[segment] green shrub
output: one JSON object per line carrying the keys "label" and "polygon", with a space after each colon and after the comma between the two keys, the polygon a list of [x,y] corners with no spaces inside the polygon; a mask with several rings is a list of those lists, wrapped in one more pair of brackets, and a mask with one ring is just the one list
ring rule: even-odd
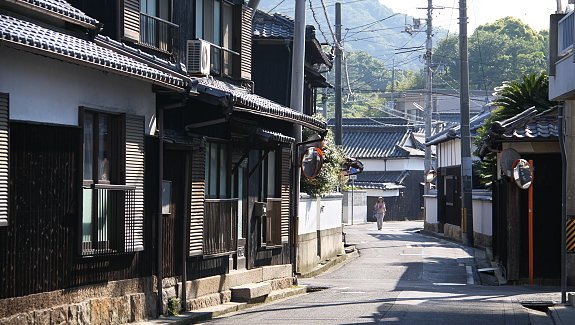
{"label": "green shrub", "polygon": [[168,313],[170,316],[174,316],[179,315],[179,314],[181,310],[181,301],[180,299],[176,297],[173,297],[168,299],[168,304],[167,309],[168,307]]}

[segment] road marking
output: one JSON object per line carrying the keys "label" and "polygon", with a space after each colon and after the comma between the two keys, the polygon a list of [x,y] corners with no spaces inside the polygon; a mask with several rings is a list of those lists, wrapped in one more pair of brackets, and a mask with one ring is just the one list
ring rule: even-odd
{"label": "road marking", "polygon": [[474,284],[474,279],[473,275],[472,268],[471,266],[466,266],[467,278],[467,284]]}
{"label": "road marking", "polygon": [[400,256],[423,256],[427,254],[421,253],[401,253]]}
{"label": "road marking", "polygon": [[461,283],[433,283],[433,285],[438,286],[464,286],[467,284]]}

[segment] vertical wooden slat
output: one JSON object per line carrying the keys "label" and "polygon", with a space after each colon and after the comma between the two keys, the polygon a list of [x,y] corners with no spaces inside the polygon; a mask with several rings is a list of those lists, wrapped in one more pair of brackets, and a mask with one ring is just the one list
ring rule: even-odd
{"label": "vertical wooden slat", "polygon": [[203,254],[204,216],[205,181],[205,150],[202,140],[199,139],[195,140],[192,154],[191,181],[190,221],[189,238],[189,256]]}
{"label": "vertical wooden slat", "polygon": [[7,226],[9,221],[8,212],[9,214],[8,205],[8,188],[9,166],[9,134],[8,130],[9,112],[9,99],[8,94],[0,93],[0,226]]}
{"label": "vertical wooden slat", "polygon": [[289,241],[289,232],[290,210],[290,192],[291,170],[291,152],[290,148],[282,148],[281,185],[281,239],[283,244]]}
{"label": "vertical wooden slat", "polygon": [[234,67],[233,76],[238,79],[251,80],[252,41],[252,15],[253,9],[248,7],[245,5],[238,5],[234,7],[234,15],[236,21],[241,21],[241,26],[240,30],[235,31],[234,44],[234,49],[240,53],[239,58],[235,57],[233,62]]}
{"label": "vertical wooden slat", "polygon": [[142,251],[144,248],[144,219],[143,221],[144,210],[144,116],[126,115],[125,120],[125,184],[136,187],[131,211],[128,210],[128,205],[126,205],[125,221],[126,235],[125,239],[126,251]]}
{"label": "vertical wooden slat", "polygon": [[131,41],[138,42],[140,41],[140,0],[123,0],[122,27],[122,34],[123,38]]}

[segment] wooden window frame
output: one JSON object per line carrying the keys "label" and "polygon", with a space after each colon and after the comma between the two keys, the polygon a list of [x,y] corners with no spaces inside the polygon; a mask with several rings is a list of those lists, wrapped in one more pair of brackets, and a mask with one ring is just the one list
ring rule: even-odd
{"label": "wooden window frame", "polygon": [[[205,164],[205,173],[206,177],[205,184],[205,199],[228,199],[231,195],[231,182],[232,178],[231,167],[231,161],[230,144],[228,141],[216,139],[211,139],[206,142],[205,151],[206,149]],[[210,153],[213,145],[217,145],[217,162],[218,170],[221,163],[222,158],[220,154],[222,147],[223,147],[226,157],[225,167],[223,171],[219,170],[215,184],[216,188],[215,191],[215,195],[210,194],[213,189],[211,188],[212,182],[210,179],[211,167]],[[222,192],[220,187],[221,183],[222,172],[225,172],[225,184],[226,188],[223,197],[220,193]]]}
{"label": "wooden window frame", "polygon": [[[282,163],[282,147],[278,147],[265,153],[262,150],[262,155],[266,155],[262,159],[261,166],[260,199],[266,203],[267,209],[266,216],[260,220],[260,247],[264,249],[274,249],[282,247],[281,234],[281,185]],[[274,154],[274,161],[273,163],[274,171],[273,175],[274,179],[274,185],[273,194],[269,194],[268,182],[270,174],[269,171],[270,164],[268,159],[272,150]],[[276,205],[274,211],[272,204]],[[278,220],[271,220],[274,218]],[[267,231],[270,230],[271,234]]]}

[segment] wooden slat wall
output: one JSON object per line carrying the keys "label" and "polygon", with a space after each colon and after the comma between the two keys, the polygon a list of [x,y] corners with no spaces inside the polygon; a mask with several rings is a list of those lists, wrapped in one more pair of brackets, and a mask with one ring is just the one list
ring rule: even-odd
{"label": "wooden slat wall", "polygon": [[194,143],[192,154],[191,181],[190,223],[189,244],[189,256],[203,254],[203,233],[204,211],[205,185],[205,150],[201,139],[197,139]]}
{"label": "wooden slat wall", "polygon": [[289,242],[289,234],[290,212],[290,193],[291,171],[291,148],[282,148],[281,185],[281,239],[282,243]]}
{"label": "wooden slat wall", "polygon": [[241,37],[240,57],[241,65],[241,69],[240,75],[241,79],[251,80],[251,73],[252,39],[252,15],[253,9],[246,6],[242,6],[242,14]]}
{"label": "wooden slat wall", "polygon": [[8,94],[0,93],[0,226],[7,226],[9,220],[8,215],[9,211],[8,206],[8,199],[9,201],[8,190],[9,164],[9,133],[8,129],[9,113],[9,99]]}
{"label": "wooden slat wall", "polygon": [[136,42],[140,41],[140,0],[123,0],[123,11],[122,16],[123,20],[122,33],[123,38]]}
{"label": "wooden slat wall", "polygon": [[125,115],[125,184],[128,185],[136,186],[135,195],[135,200],[132,214],[126,213],[125,228],[126,226],[126,237],[125,239],[126,251],[142,251],[144,248],[144,156],[144,124],[145,120],[143,116],[129,115]]}

